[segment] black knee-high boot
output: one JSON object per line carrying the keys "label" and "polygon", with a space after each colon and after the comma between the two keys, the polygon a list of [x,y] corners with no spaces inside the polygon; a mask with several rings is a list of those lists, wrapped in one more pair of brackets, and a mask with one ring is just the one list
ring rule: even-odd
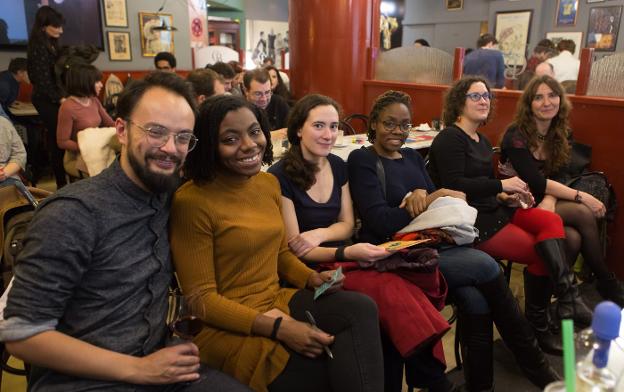
{"label": "black knee-high boot", "polygon": [[457,333],[459,333],[465,381],[465,389],[470,392],[493,391],[493,332],[492,319],[489,314],[482,315],[466,314],[460,312],[458,316]]}
{"label": "black knee-high boot", "polygon": [[577,284],[574,278],[574,274],[570,272],[569,268],[566,262],[565,249],[565,239],[549,239],[540,242],[535,245],[535,249],[543,261],[550,274],[554,293],[557,298],[557,316],[561,319],[572,319],[580,326],[585,327],[591,325],[592,313],[580,297]]}
{"label": "black knee-high boot", "polygon": [[516,300],[513,296],[502,273],[496,279],[477,286],[486,299],[490,308],[491,316],[504,342],[514,355],[518,364],[523,372],[532,383],[543,389],[548,383],[561,379],[553,369],[539,346],[531,326],[523,316]]}
{"label": "black knee-high boot", "polygon": [[549,318],[550,314],[549,310],[552,292],[550,277],[533,275],[525,267],[524,272],[525,311],[526,318],[533,328],[540,347],[546,353],[562,356],[563,352],[561,337],[551,332]]}

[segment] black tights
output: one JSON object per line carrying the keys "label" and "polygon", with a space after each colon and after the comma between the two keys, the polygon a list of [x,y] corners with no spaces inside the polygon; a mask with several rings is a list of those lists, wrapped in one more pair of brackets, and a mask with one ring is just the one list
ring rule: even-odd
{"label": "black tights", "polygon": [[285,346],[291,357],[284,370],[268,387],[270,392],[295,391],[304,392],[329,391],[352,392],[382,392],[384,388],[383,362],[377,309],[375,303],[365,295],[348,291],[340,291],[313,301],[313,291],[301,290],[294,295],[289,303],[290,314],[296,320],[307,321],[304,311],[309,310],[316,320],[320,329],[335,336],[335,340],[331,347],[334,359],[329,359],[324,353],[314,359],[302,356]]}
{"label": "black tights", "polygon": [[572,265],[580,252],[593,273],[594,273],[599,280],[608,277],[609,271],[605,263],[596,219],[590,209],[583,204],[570,201],[560,200],[556,204],[556,213],[561,216],[564,225],[566,237],[566,244],[569,264]]}

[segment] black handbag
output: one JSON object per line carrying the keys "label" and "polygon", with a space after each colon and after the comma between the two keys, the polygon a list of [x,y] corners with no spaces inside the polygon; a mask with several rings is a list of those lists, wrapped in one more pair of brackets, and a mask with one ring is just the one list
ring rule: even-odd
{"label": "black handbag", "polygon": [[568,180],[564,184],[576,190],[585,192],[590,194],[602,202],[606,208],[605,218],[609,221],[614,221],[617,208],[617,202],[614,189],[603,172],[595,171],[588,171]]}

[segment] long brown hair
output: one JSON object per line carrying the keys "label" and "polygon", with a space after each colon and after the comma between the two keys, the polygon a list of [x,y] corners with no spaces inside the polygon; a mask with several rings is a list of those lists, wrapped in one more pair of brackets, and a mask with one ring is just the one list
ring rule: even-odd
{"label": "long brown hair", "polygon": [[538,148],[538,135],[535,118],[532,109],[532,103],[535,97],[537,90],[541,84],[546,84],[556,95],[560,97],[560,103],[558,112],[552,120],[544,141],[543,147],[547,157],[545,161],[544,172],[547,175],[553,174],[559,169],[568,163],[570,158],[570,147],[568,142],[569,128],[568,116],[572,107],[571,104],[565,95],[565,91],[559,82],[550,76],[545,75],[533,78],[526,87],[518,102],[515,117],[513,123],[527,140],[529,149],[532,151]]}

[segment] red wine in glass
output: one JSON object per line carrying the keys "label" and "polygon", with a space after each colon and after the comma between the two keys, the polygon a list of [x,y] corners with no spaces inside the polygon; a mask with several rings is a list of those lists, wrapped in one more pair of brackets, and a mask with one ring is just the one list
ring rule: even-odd
{"label": "red wine in glass", "polygon": [[[172,332],[180,338],[184,340],[191,340],[203,329],[203,322],[195,314],[189,302],[189,299],[182,294],[178,288],[170,292],[169,297],[170,304],[169,313],[167,319],[169,322],[169,327]],[[199,303],[195,297],[195,301],[191,300],[194,304],[195,310],[200,302]]]}
{"label": "red wine in glass", "polygon": [[203,322],[195,316],[189,315],[185,315],[175,320],[172,324],[172,328],[173,332],[181,338],[187,340],[191,340],[202,330],[203,326]]}

